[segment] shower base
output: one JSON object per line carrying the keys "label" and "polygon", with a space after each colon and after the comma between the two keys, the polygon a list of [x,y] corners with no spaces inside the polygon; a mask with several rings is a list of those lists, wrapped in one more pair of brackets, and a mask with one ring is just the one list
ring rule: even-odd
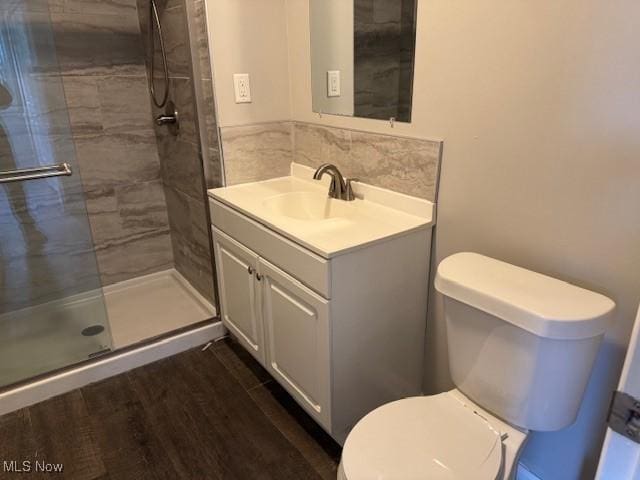
{"label": "shower base", "polygon": [[0,388],[98,356],[102,353],[129,347],[185,328],[216,316],[215,308],[203,297],[174,268],[107,286],[100,290],[88,292],[14,312],[0,315]]}
{"label": "shower base", "polygon": [[103,289],[113,341],[114,349],[122,348],[193,324],[214,317],[216,313],[215,308],[189,284],[177,270],[171,269],[164,271],[136,278],[108,286]]}

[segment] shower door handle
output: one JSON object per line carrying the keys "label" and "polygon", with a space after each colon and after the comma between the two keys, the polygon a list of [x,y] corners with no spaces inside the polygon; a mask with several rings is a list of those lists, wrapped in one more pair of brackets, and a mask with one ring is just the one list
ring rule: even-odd
{"label": "shower door handle", "polygon": [[25,181],[45,178],[59,176],[68,176],[72,175],[72,167],[67,163],[61,163],[63,164],[24,169],[20,169],[5,171],[0,171],[0,184],[4,183]]}

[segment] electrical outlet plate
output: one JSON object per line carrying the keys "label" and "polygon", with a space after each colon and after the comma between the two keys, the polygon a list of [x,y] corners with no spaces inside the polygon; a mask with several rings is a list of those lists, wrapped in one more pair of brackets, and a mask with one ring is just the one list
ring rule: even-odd
{"label": "electrical outlet plate", "polygon": [[339,97],[341,94],[341,85],[340,70],[331,70],[327,72],[327,97]]}
{"label": "electrical outlet plate", "polygon": [[239,74],[233,74],[235,97],[235,103],[251,103],[251,95],[250,78],[248,73],[243,73]]}

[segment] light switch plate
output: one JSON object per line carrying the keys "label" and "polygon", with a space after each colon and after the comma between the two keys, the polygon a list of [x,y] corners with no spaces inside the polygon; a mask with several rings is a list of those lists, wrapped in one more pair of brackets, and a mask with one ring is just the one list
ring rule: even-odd
{"label": "light switch plate", "polygon": [[235,103],[251,103],[251,95],[250,78],[248,73],[243,73],[239,74],[233,74],[235,97]]}
{"label": "light switch plate", "polygon": [[327,97],[339,97],[341,94],[341,87],[340,70],[331,70],[327,72]]}

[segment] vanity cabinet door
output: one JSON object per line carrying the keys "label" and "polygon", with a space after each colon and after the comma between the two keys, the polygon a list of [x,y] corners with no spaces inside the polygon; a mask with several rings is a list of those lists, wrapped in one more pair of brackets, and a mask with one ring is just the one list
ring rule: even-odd
{"label": "vanity cabinet door", "polygon": [[330,432],[330,372],[329,341],[329,301],[321,297],[284,272],[260,257],[258,279],[262,285],[261,289],[267,365],[268,370],[309,413]]}
{"label": "vanity cabinet door", "polygon": [[222,318],[223,323],[237,338],[246,349],[264,365],[265,361],[263,345],[263,328],[259,313],[259,303],[257,299],[257,282],[256,278],[258,263],[258,258],[256,254],[217,229],[214,229],[214,245]]}

